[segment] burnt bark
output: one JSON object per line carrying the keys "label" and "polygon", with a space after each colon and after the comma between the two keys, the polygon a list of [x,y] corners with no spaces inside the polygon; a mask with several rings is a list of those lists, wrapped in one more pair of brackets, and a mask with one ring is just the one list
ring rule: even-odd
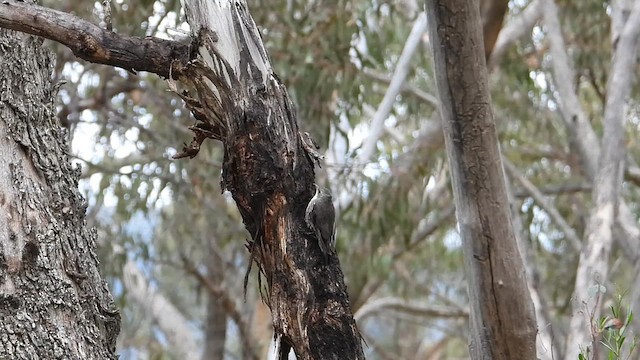
{"label": "burnt bark", "polygon": [[115,359],[115,341],[119,331],[120,317],[98,267],[99,263],[95,251],[96,232],[87,228],[85,224],[86,203],[77,189],[79,170],[71,165],[66,153],[68,145],[56,118],[53,100],[57,88],[51,83],[52,59],[50,53],[42,48],[42,39],[1,29],[0,30],[0,164],[0,359]]}
{"label": "burnt bark", "polygon": [[[91,26],[85,37],[80,34],[87,25],[71,15],[47,10],[11,0],[0,2],[0,27],[12,27],[58,41],[73,49],[87,60],[154,72],[163,76],[172,75],[174,90],[179,93],[198,121],[191,129],[195,134],[194,139],[176,158],[196,156],[204,140],[211,138],[223,142],[225,150],[222,185],[233,195],[251,237],[248,247],[267,284],[263,298],[271,310],[275,334],[280,343],[279,356],[284,359],[291,348],[300,359],[363,359],[361,338],[352,315],[343,274],[335,254],[327,261],[320,251],[316,240],[304,221],[305,209],[313,194],[314,164],[320,154],[309,152],[300,135],[294,108],[284,86],[273,72],[256,26],[248,11],[246,2],[229,0],[210,1],[184,0],[185,11],[196,41],[189,47],[171,42],[158,42],[155,53],[164,54],[167,61],[133,66],[137,58],[110,57],[121,54],[119,44],[123,38]],[[143,39],[122,53],[146,56],[142,50],[154,46],[153,39]],[[54,14],[58,20],[52,21],[46,17]],[[84,52],[86,46],[97,51]]]}
{"label": "burnt bark", "polygon": [[335,253],[326,260],[304,219],[306,207],[313,194],[314,172],[314,158],[307,151],[299,131],[294,107],[283,85],[273,71],[258,31],[244,1],[217,1],[185,0],[185,12],[196,37],[199,57],[185,68],[178,80],[192,90],[185,98],[192,109],[204,116],[197,117],[201,122],[194,130],[194,143],[182,153],[193,157],[205,136],[223,141],[224,147],[222,188],[231,192],[251,238],[247,245],[267,284],[263,299],[270,308],[276,337],[279,343],[278,357],[284,359],[292,348],[299,359],[364,359],[360,336],[352,315],[343,274]]}
{"label": "burnt bark", "polygon": [[276,336],[280,338],[280,354],[284,355],[292,347],[299,359],[363,359],[359,335],[351,313],[343,275],[337,257],[333,254],[328,265],[312,234],[305,225],[304,216],[306,207],[313,194],[311,190],[314,180],[313,163],[308,157],[301,142],[292,105],[282,84],[273,76],[266,88],[250,98],[242,96],[248,103],[244,109],[234,109],[235,118],[225,141],[224,185],[233,195],[247,228],[253,239],[249,247],[266,278],[268,291],[264,298],[271,311]]}
{"label": "burnt bark", "polygon": [[535,359],[536,324],[531,298],[527,288],[526,275],[511,221],[503,171],[489,92],[478,1],[458,0],[428,0],[427,5],[429,32],[434,53],[436,80],[441,103],[440,109],[447,153],[450,165],[456,211],[460,234],[462,238],[471,314],[470,353],[472,359]]}

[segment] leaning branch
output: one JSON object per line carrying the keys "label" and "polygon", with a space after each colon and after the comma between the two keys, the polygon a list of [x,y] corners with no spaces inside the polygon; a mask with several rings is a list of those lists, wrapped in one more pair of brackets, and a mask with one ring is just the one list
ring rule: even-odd
{"label": "leaning branch", "polygon": [[171,69],[174,62],[186,63],[189,59],[189,43],[150,37],[145,38],[129,36],[123,36],[107,30],[87,21],[67,13],[24,2],[12,0],[0,0],[0,27],[18,31],[38,36],[58,42],[69,48],[76,56],[89,62],[115,66],[131,71],[147,71],[167,78],[171,75],[175,75],[180,67]]}

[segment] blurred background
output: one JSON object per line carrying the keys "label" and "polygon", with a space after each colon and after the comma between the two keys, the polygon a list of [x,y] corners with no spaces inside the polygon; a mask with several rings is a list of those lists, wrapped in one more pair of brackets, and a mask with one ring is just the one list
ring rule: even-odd
{"label": "blurred background", "polygon": [[[357,323],[367,344],[367,359],[466,359],[468,308],[460,239],[457,234],[448,167],[437,109],[437,98],[425,20],[420,14],[422,2],[411,0],[248,0],[251,12],[260,29],[274,67],[297,106],[301,131],[308,131],[328,156],[318,173],[318,184],[332,188],[339,214],[337,248]],[[123,316],[118,348],[121,359],[244,359],[252,352],[268,360],[272,334],[269,311],[262,303],[255,271],[250,274],[245,300],[242,286],[249,259],[244,240],[249,237],[232,199],[219,188],[222,144],[208,141],[195,159],[170,159],[193,136],[186,128],[196,122],[161,77],[78,61],[68,49],[50,42],[57,56],[54,78],[65,82],[58,96],[58,115],[70,138],[72,161],[83,166],[81,189],[89,201],[87,222],[98,230],[102,269]],[[520,242],[539,297],[536,305],[546,313],[547,322],[540,325],[540,333],[553,339],[555,348],[563,346],[579,252],[568,237],[566,226],[582,239],[591,200],[591,186],[559,109],[549,45],[549,29],[543,22],[541,1],[484,1],[482,7],[494,111],[504,157],[508,164],[507,179]],[[612,45],[610,2],[593,0],[558,0],[560,27],[575,71],[571,81],[595,132],[600,135]],[[122,34],[180,39],[190,35],[178,0],[112,0],[113,30]],[[620,256],[626,251],[614,245],[605,300],[627,307],[635,296],[636,264]],[[638,93],[635,87],[629,107],[627,152],[629,161],[622,193],[633,214],[638,213],[640,170],[633,159],[638,158]],[[103,11],[100,1],[46,0],[42,4],[100,24]],[[550,357],[552,349],[542,349],[544,357]]]}

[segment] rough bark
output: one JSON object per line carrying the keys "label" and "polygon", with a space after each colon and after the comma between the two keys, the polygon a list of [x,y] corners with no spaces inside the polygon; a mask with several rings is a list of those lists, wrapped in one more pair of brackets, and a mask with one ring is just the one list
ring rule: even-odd
{"label": "rough bark", "polygon": [[96,233],[85,226],[86,203],[77,189],[78,169],[71,166],[66,152],[68,145],[56,119],[53,99],[57,91],[51,81],[52,61],[50,53],[42,48],[42,39],[1,29],[0,35],[0,163],[0,359],[115,359],[115,340],[119,331],[120,317],[105,283],[99,272],[95,247]]}
{"label": "rough bark", "polygon": [[465,0],[429,0],[427,4],[429,31],[433,48],[436,80],[441,103],[440,109],[445,137],[445,145],[450,165],[455,204],[460,233],[462,238],[471,314],[470,351],[472,359],[535,359],[536,326],[532,302],[527,287],[526,276],[511,222],[499,149],[489,93],[478,2]]}
{"label": "rough bark", "polygon": [[[43,9],[11,0],[0,1],[0,27],[20,26],[20,30],[60,41],[73,49],[81,49],[88,44],[100,50],[89,54],[107,55],[87,59],[130,69],[142,69],[166,76],[169,69],[176,92],[180,86],[189,90],[180,93],[199,123],[191,128],[195,134],[194,140],[176,157],[195,157],[206,138],[221,140],[225,148],[222,185],[233,195],[252,239],[247,245],[267,282],[267,292],[263,297],[271,309],[276,336],[280,341],[279,353],[283,359],[292,347],[300,359],[363,359],[361,339],[350,309],[344,278],[336,255],[326,263],[311,232],[307,228],[304,221],[304,210],[312,195],[314,176],[314,159],[307,151],[297,127],[295,111],[283,85],[273,72],[259,34],[244,1],[187,1],[183,4],[196,41],[192,48],[182,47],[186,53],[174,53],[174,42],[158,43],[166,59],[177,60],[149,68],[131,66],[136,59],[109,56],[112,49],[121,49],[104,39],[114,35],[90,29],[88,39],[79,35],[80,25],[72,15],[57,12],[55,21],[50,20]],[[127,50],[135,52],[152,45],[152,39],[142,39],[139,46]],[[187,64],[184,60],[185,56],[198,57]],[[62,37],[56,31],[68,34]],[[65,42],[68,37],[74,40]]]}

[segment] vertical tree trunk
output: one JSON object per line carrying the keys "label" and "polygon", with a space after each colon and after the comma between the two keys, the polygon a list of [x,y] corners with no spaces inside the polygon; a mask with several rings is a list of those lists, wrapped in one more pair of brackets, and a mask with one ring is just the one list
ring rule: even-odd
{"label": "vertical tree trunk", "polygon": [[593,341],[592,322],[597,323],[601,314],[599,301],[600,290],[595,293],[599,296],[593,296],[593,289],[607,283],[609,267],[608,262],[613,242],[613,227],[618,216],[618,208],[620,204],[620,189],[622,185],[626,151],[624,140],[626,112],[626,102],[630,95],[634,79],[634,68],[637,62],[638,34],[640,34],[640,3],[636,2],[629,18],[623,25],[613,22],[622,29],[616,45],[607,85],[607,95],[604,114],[604,126],[599,159],[593,186],[593,205],[585,233],[585,243],[580,255],[574,292],[573,313],[567,338],[565,359],[577,359],[581,346],[586,347],[590,342],[596,352],[597,341]]}
{"label": "vertical tree trunk", "polygon": [[471,310],[470,354],[473,359],[536,359],[535,348],[536,326],[532,303],[527,287],[525,270],[518,250],[509,212],[509,208],[488,87],[478,2],[466,0],[428,0],[427,5],[429,31],[433,48],[436,78],[441,104],[441,114],[448,158],[450,163],[457,217],[462,240]]}
{"label": "vertical tree trunk", "polygon": [[0,359],[115,359],[115,341],[119,330],[120,318],[106,285],[99,272],[95,248],[96,232],[85,228],[86,203],[76,188],[79,170],[72,167],[67,156],[68,144],[56,119],[53,98],[56,92],[51,82],[52,60],[49,52],[42,49],[42,40],[34,37],[0,29],[0,147]]}
{"label": "vertical tree trunk", "polygon": [[[222,360],[224,356],[227,322],[226,312],[220,299],[211,292],[207,292],[207,301],[206,312],[204,350],[202,360]],[[206,260],[207,270],[207,275],[210,281],[215,284],[221,284],[224,278],[224,272],[223,261],[215,250],[209,250]]]}

